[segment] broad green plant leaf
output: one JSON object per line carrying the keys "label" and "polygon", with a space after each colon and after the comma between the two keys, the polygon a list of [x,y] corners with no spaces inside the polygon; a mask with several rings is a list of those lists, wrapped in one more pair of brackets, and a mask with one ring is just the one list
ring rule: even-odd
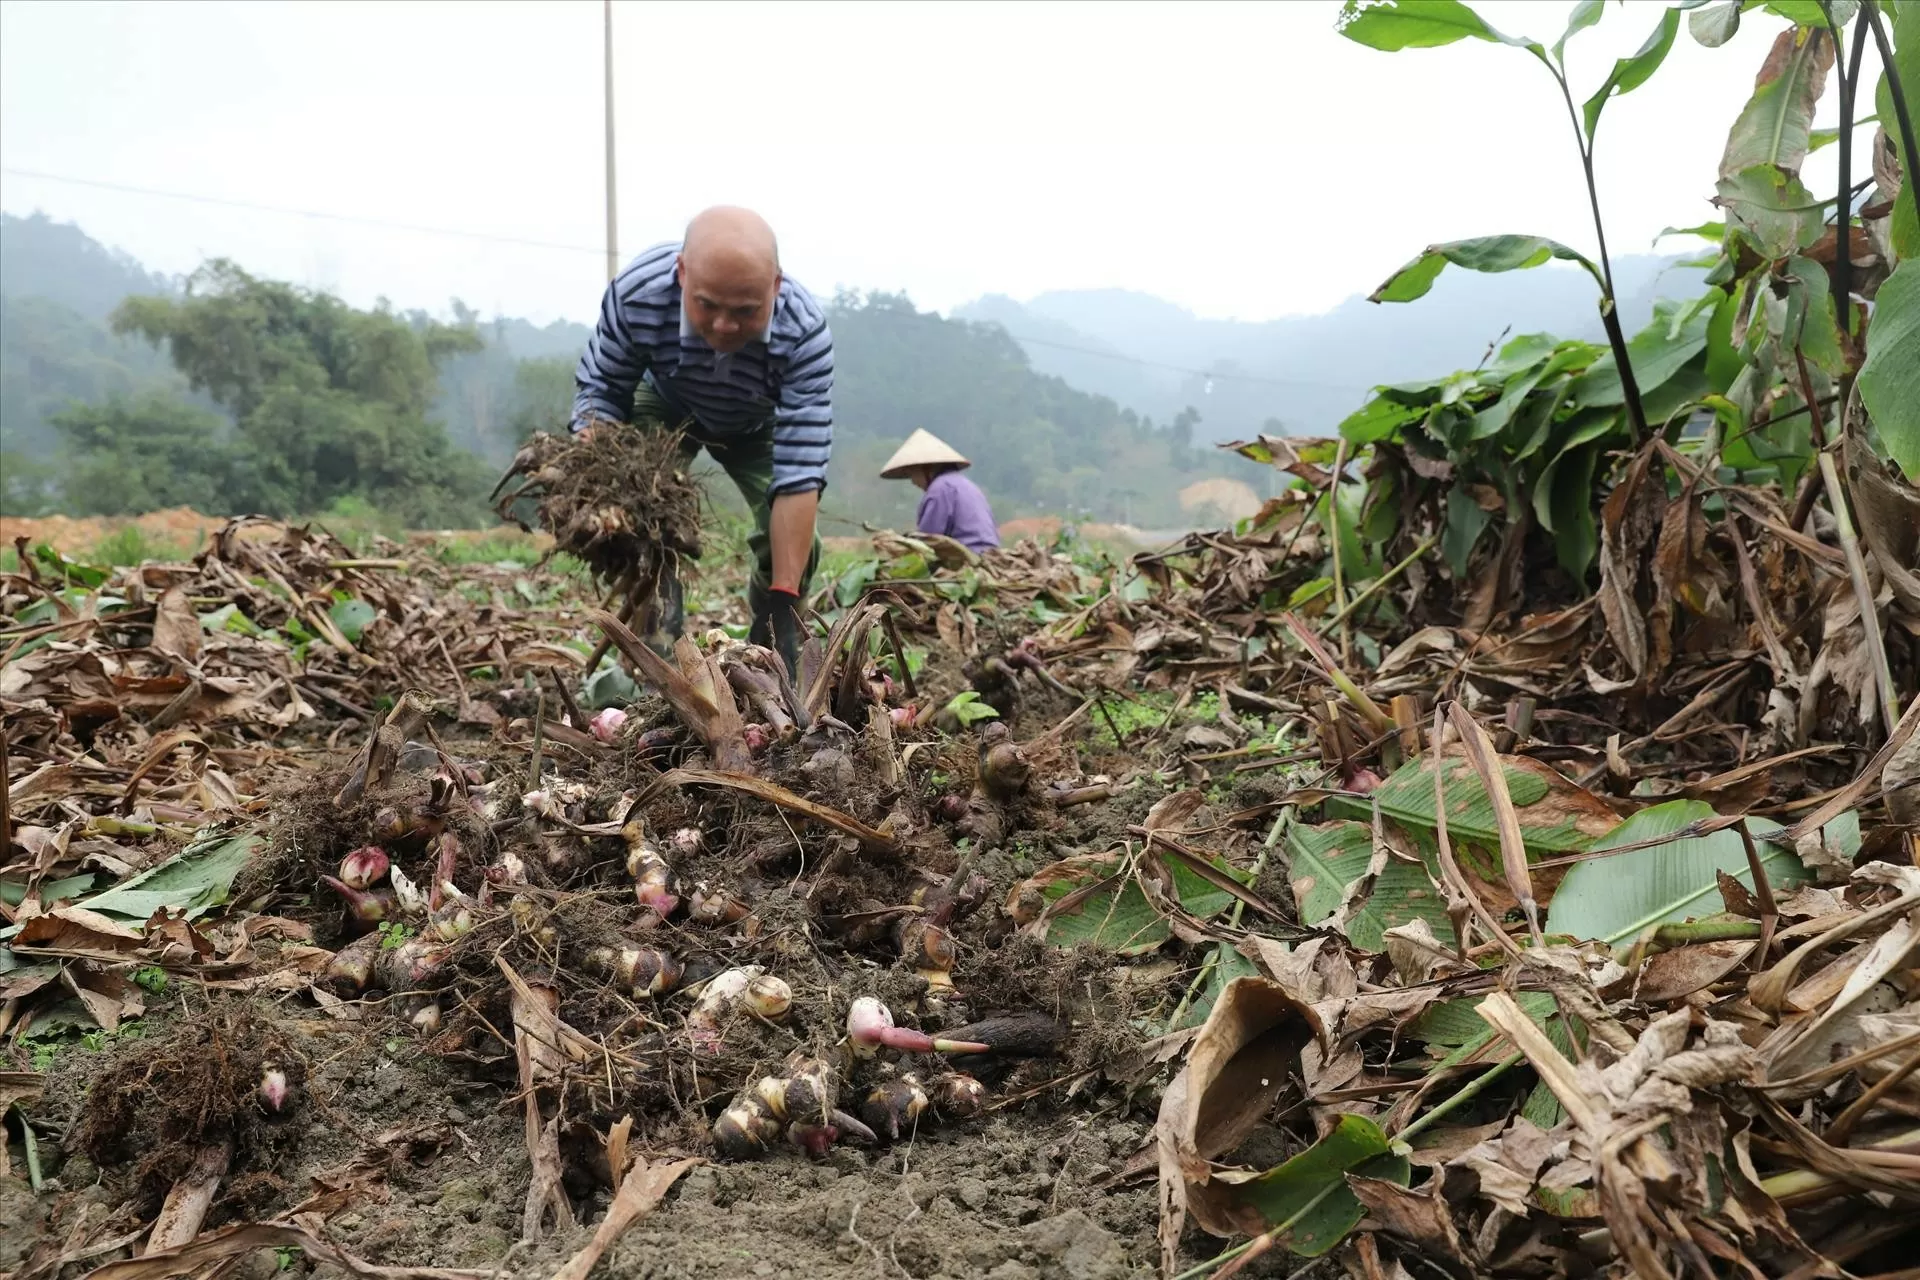
{"label": "broad green plant leaf", "polygon": [[1911,483],[1920,484],[1920,258],[1905,260],[1880,287],[1868,339],[1868,355],[1856,382],[1884,448]]}
{"label": "broad green plant leaf", "polygon": [[[1889,15],[1893,48],[1893,70],[1897,73],[1910,111],[1920,122],[1920,4],[1906,3],[1893,6]],[[1895,254],[1903,264],[1920,258],[1920,161],[1906,165],[1905,177],[1891,216],[1890,231]],[[1889,78],[1884,71],[1875,93],[1875,108],[1883,127],[1894,140],[1897,150],[1900,144]]]}
{"label": "broad green plant leaf", "polygon": [[1598,551],[1598,531],[1594,513],[1593,477],[1603,447],[1591,443],[1565,450],[1550,463],[1534,486],[1533,507],[1543,526],[1553,533],[1556,557],[1561,566],[1577,580],[1583,580]]}
{"label": "broad green plant leaf", "polygon": [[329,611],[329,617],[349,643],[358,644],[367,627],[371,625],[378,615],[374,607],[364,600],[354,597],[348,597],[336,602]]}
{"label": "broad green plant leaf", "polygon": [[1574,35],[1597,24],[1602,18],[1604,11],[1604,0],[1579,0],[1570,16],[1566,29],[1552,47],[1551,51],[1555,62],[1563,62],[1565,46]]}
{"label": "broad green plant leaf", "polygon": [[1338,429],[1340,435],[1356,444],[1374,443],[1394,437],[1402,428],[1423,418],[1428,410],[1423,406],[1410,405],[1385,395],[1377,394],[1360,409],[1342,421]]}
{"label": "broad green plant leaf", "polygon": [[[1836,143],[1840,135],[1839,128],[1821,128],[1810,131],[1807,151],[1811,154]],[[1878,122],[1878,115],[1868,115],[1854,121],[1855,129]]]}
{"label": "broad green plant leaf", "polygon": [[[1712,311],[1698,309],[1682,320],[1678,333],[1673,331],[1679,304],[1667,299],[1656,301],[1652,321],[1628,340],[1628,354],[1639,390],[1644,398],[1662,386],[1706,348]],[[1586,373],[1574,381],[1570,393],[1578,404],[1591,407],[1625,405],[1625,392],[1615,359],[1610,351],[1597,359]]]}
{"label": "broad green plant leaf", "polygon": [[225,902],[232,882],[262,842],[262,837],[253,831],[203,833],[189,848],[155,868],[77,904],[86,909],[144,924],[158,909],[165,908],[194,918]]}
{"label": "broad green plant leaf", "polygon": [[[1767,12],[1803,27],[1825,28],[1826,17],[1819,0],[1768,0],[1761,6]],[[1857,0],[1832,0],[1831,9],[1833,20],[1836,26],[1844,27],[1857,10]],[[1750,0],[1747,7],[1753,7]]]}
{"label": "broad green plant leaf", "polygon": [[1813,244],[1819,237],[1823,228],[1822,208],[1797,176],[1790,175],[1770,164],[1759,164],[1718,180],[1714,203],[1727,211],[1734,226],[1765,259],[1783,259]]}
{"label": "broad green plant leaf", "polygon": [[[1730,828],[1702,836],[1680,838],[1645,849],[1581,862],[1570,869],[1554,893],[1545,927],[1549,932],[1616,945],[1630,941],[1652,926],[1718,914],[1723,908],[1716,875],[1722,871],[1754,888],[1740,833]],[[1680,800],[1653,806],[1632,816],[1591,848],[1593,853],[1668,836],[1716,815],[1711,807],[1702,801]],[[1795,855],[1772,844],[1756,843],[1762,866],[1776,892],[1812,879]]]}
{"label": "broad green plant leaf", "polygon": [[[1525,757],[1500,757],[1509,791],[1520,820],[1523,841],[1530,855],[1580,852],[1617,826],[1620,819],[1597,798],[1543,764]],[[1497,849],[1499,837],[1491,801],[1472,766],[1458,756],[1446,758],[1445,790],[1450,838],[1457,844],[1468,842]],[[1436,824],[1433,756],[1426,755],[1395,770],[1373,793],[1384,815],[1410,830],[1430,833]],[[1328,804],[1350,805],[1346,800],[1334,800]]]}
{"label": "broad green plant leaf", "polygon": [[1668,8],[1653,32],[1638,50],[1628,58],[1618,59],[1602,86],[1583,106],[1583,120],[1588,140],[1592,141],[1602,109],[1610,98],[1630,92],[1646,82],[1657,70],[1670,52],[1679,28],[1681,9]]}
{"label": "broad green plant leaf", "polygon": [[1696,9],[1688,16],[1689,32],[1696,42],[1706,47],[1715,48],[1722,46],[1737,33],[1743,6],[1740,0],[1727,0],[1727,2]]}
{"label": "broad green plant leaf", "polygon": [[1536,267],[1554,259],[1577,262],[1603,287],[1601,272],[1591,260],[1562,243],[1541,237],[1508,234],[1476,238],[1433,245],[1398,270],[1369,296],[1373,302],[1410,302],[1425,295],[1448,263],[1479,272],[1496,273]]}
{"label": "broad green plant leaf", "polygon": [[[1302,925],[1318,925],[1330,918],[1345,898],[1347,887],[1365,874],[1372,853],[1372,832],[1367,822],[1336,821],[1317,825],[1295,824],[1288,831],[1289,874]],[[1366,898],[1350,918],[1345,933],[1352,945],[1372,953],[1384,950],[1386,930],[1423,919],[1439,938],[1452,936],[1443,898],[1433,884],[1433,867],[1394,859],[1389,860]]]}
{"label": "broad green plant leaf", "polygon": [[[1172,936],[1168,921],[1146,898],[1134,876],[1126,875],[1116,884],[1096,890],[1070,909],[1048,919],[1045,937],[1050,946],[1068,947],[1084,944],[1124,955],[1139,955],[1156,949]],[[1049,903],[1108,879],[1121,867],[1118,859],[1096,856],[1066,860],[1044,869],[1030,880]],[[1178,862],[1167,863],[1177,899],[1184,910],[1203,921],[1227,909],[1236,899]],[[1216,860],[1215,869],[1244,882],[1250,877]]]}
{"label": "broad green plant leaf", "polygon": [[1358,43],[1384,51],[1441,47],[1469,38],[1523,48],[1545,61],[1547,53],[1538,42],[1524,37],[1509,36],[1492,27],[1473,10],[1457,0],[1394,0],[1363,6],[1355,0],[1346,0],[1336,24],[1338,33]]}
{"label": "broad green plant leaf", "polygon": [[[48,905],[64,900],[70,900],[93,886],[97,875],[90,873],[51,881],[43,881],[39,887],[39,901]],[[24,900],[27,884],[24,880],[0,880],[0,903],[15,908]]]}
{"label": "broad green plant leaf", "polygon": [[1491,513],[1483,509],[1461,485],[1456,484],[1447,495],[1445,520],[1440,544],[1442,552],[1457,578],[1465,578],[1472,550],[1493,518]]}
{"label": "broad green plant leaf", "polygon": [[999,717],[998,709],[981,701],[979,693],[974,690],[965,690],[953,697],[944,708],[962,727],[970,726],[978,722]]}
{"label": "broad green plant leaf", "polygon": [[1655,239],[1655,246],[1661,240],[1670,236],[1685,235],[1701,237],[1717,244],[1723,241],[1726,229],[1724,221],[1700,224],[1692,227],[1681,227],[1669,226],[1663,229]]}
{"label": "broad green plant leaf", "polygon": [[1834,62],[1834,45],[1824,33],[1798,27],[1781,32],[1756,78],[1755,90],[1730,132],[1718,173],[1725,180],[1759,165],[1773,165],[1791,175],[1797,175],[1809,149],[1813,116]]}
{"label": "broad green plant leaf", "polygon": [[1348,1172],[1408,1185],[1412,1169],[1405,1156],[1394,1154],[1391,1142],[1377,1124],[1364,1117],[1346,1113],[1326,1136],[1279,1166],[1237,1188],[1236,1197],[1258,1212],[1270,1229],[1288,1226],[1282,1243],[1298,1257],[1320,1257],[1335,1247],[1362,1220],[1364,1208],[1345,1182]]}
{"label": "broad green plant leaf", "polygon": [[1515,410],[1541,383],[1592,363],[1593,357],[1588,343],[1563,343],[1539,364],[1507,380],[1498,401],[1477,412],[1471,438],[1478,440],[1498,434],[1510,421]]}

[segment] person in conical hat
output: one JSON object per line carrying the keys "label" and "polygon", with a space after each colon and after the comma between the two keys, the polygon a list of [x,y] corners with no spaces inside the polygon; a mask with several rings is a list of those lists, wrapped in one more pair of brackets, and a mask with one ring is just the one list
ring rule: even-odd
{"label": "person in conical hat", "polygon": [[977,552],[1001,545],[990,505],[982,490],[960,472],[971,465],[968,459],[925,429],[916,429],[880,470],[882,479],[910,479],[924,494],[917,512],[917,530],[923,533],[948,536]]}

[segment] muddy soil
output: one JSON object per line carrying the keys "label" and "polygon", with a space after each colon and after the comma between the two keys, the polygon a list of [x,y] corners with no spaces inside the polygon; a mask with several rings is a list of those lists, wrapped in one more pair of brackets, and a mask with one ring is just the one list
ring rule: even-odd
{"label": "muddy soil", "polygon": [[[0,1177],[0,1270],[17,1264],[38,1238],[109,1238],[135,1228],[156,1202],[142,1184],[140,1152],[102,1151],[103,1165],[81,1149],[95,1083],[129,1085],[127,1068],[208,1019],[242,1016],[299,1060],[304,1079],[280,1116],[257,1116],[248,1171],[225,1186],[207,1226],[277,1217],[356,1162],[385,1166],[384,1189],[329,1221],[329,1235],[353,1252],[375,1263],[492,1269],[513,1276],[549,1276],[591,1233],[583,1226],[528,1246],[518,1241],[529,1170],[519,1109],[506,1090],[473,1079],[392,1025],[358,1026],[253,998],[202,1007],[196,994],[149,1015],[140,1034],[117,1037],[99,1051],[70,1045],[47,1064],[45,1095],[33,1106],[46,1192],[35,1198],[17,1175],[27,1163],[17,1139],[8,1152],[16,1177]],[[1117,1100],[1087,1112],[1010,1108],[979,1122],[924,1132],[887,1150],[838,1145],[820,1162],[784,1150],[761,1161],[698,1166],[608,1254],[606,1274],[624,1277],[874,1277],[1118,1280],[1153,1271],[1156,1210],[1150,1175],[1110,1189],[1101,1186],[1150,1140],[1151,1111]],[[314,1270],[303,1258],[266,1250],[238,1270],[248,1280],[301,1276]],[[608,1195],[599,1189],[572,1201],[588,1224],[602,1217]]]}

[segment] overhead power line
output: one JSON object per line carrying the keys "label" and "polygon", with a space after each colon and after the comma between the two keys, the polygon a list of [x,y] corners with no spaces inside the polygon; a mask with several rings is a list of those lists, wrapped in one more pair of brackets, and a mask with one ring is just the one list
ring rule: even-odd
{"label": "overhead power line", "polygon": [[[573,253],[605,255],[607,248],[571,244],[308,209],[147,187],[1,165],[0,172],[44,181],[210,206],[289,216],[424,235]],[[1114,351],[1083,347],[1008,331],[1010,338],[1027,345],[1044,347],[1212,380],[1235,381],[1286,388],[1352,393],[1364,387],[1284,379],[1227,371],[1199,369],[1137,357]]]}
{"label": "overhead power line", "polygon": [[8,174],[72,185],[175,200],[204,205],[278,214],[413,233],[560,251],[602,255],[605,248],[552,242],[459,229],[408,223],[316,210],[303,209],[144,187],[4,166],[0,171]]}

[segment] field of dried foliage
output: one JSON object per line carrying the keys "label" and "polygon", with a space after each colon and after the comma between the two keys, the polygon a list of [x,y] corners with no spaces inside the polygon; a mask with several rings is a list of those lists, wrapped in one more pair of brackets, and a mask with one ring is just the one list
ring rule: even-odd
{"label": "field of dried foliage", "polygon": [[[4,795],[5,1274],[40,1279],[320,1271],[379,1276],[628,1274],[1073,1277],[1341,1272],[1353,1275],[1872,1274],[1907,1265],[1920,1138],[1920,884],[1914,846],[1917,615],[1892,598],[1877,674],[1841,553],[1760,489],[1732,494],[1712,527],[1682,497],[1616,534],[1631,577],[1684,587],[1563,601],[1477,601],[1434,563],[1384,583],[1365,627],[1308,591],[1330,552],[1305,485],[1245,523],[1115,564],[1067,541],[988,552],[887,534],[821,588],[798,672],[743,641],[729,564],[688,561],[693,636],[664,657],[640,642],[647,597],[618,572],[605,601],[578,568],[445,564],[395,546],[358,556],[319,529],[233,520],[191,561],[103,571],[25,542],[0,587]],[[696,550],[657,522],[698,497],[669,475],[644,528],[604,493],[571,498],[560,539],[591,562],[597,538]],[[1907,711],[1874,702],[1883,673]]]}

